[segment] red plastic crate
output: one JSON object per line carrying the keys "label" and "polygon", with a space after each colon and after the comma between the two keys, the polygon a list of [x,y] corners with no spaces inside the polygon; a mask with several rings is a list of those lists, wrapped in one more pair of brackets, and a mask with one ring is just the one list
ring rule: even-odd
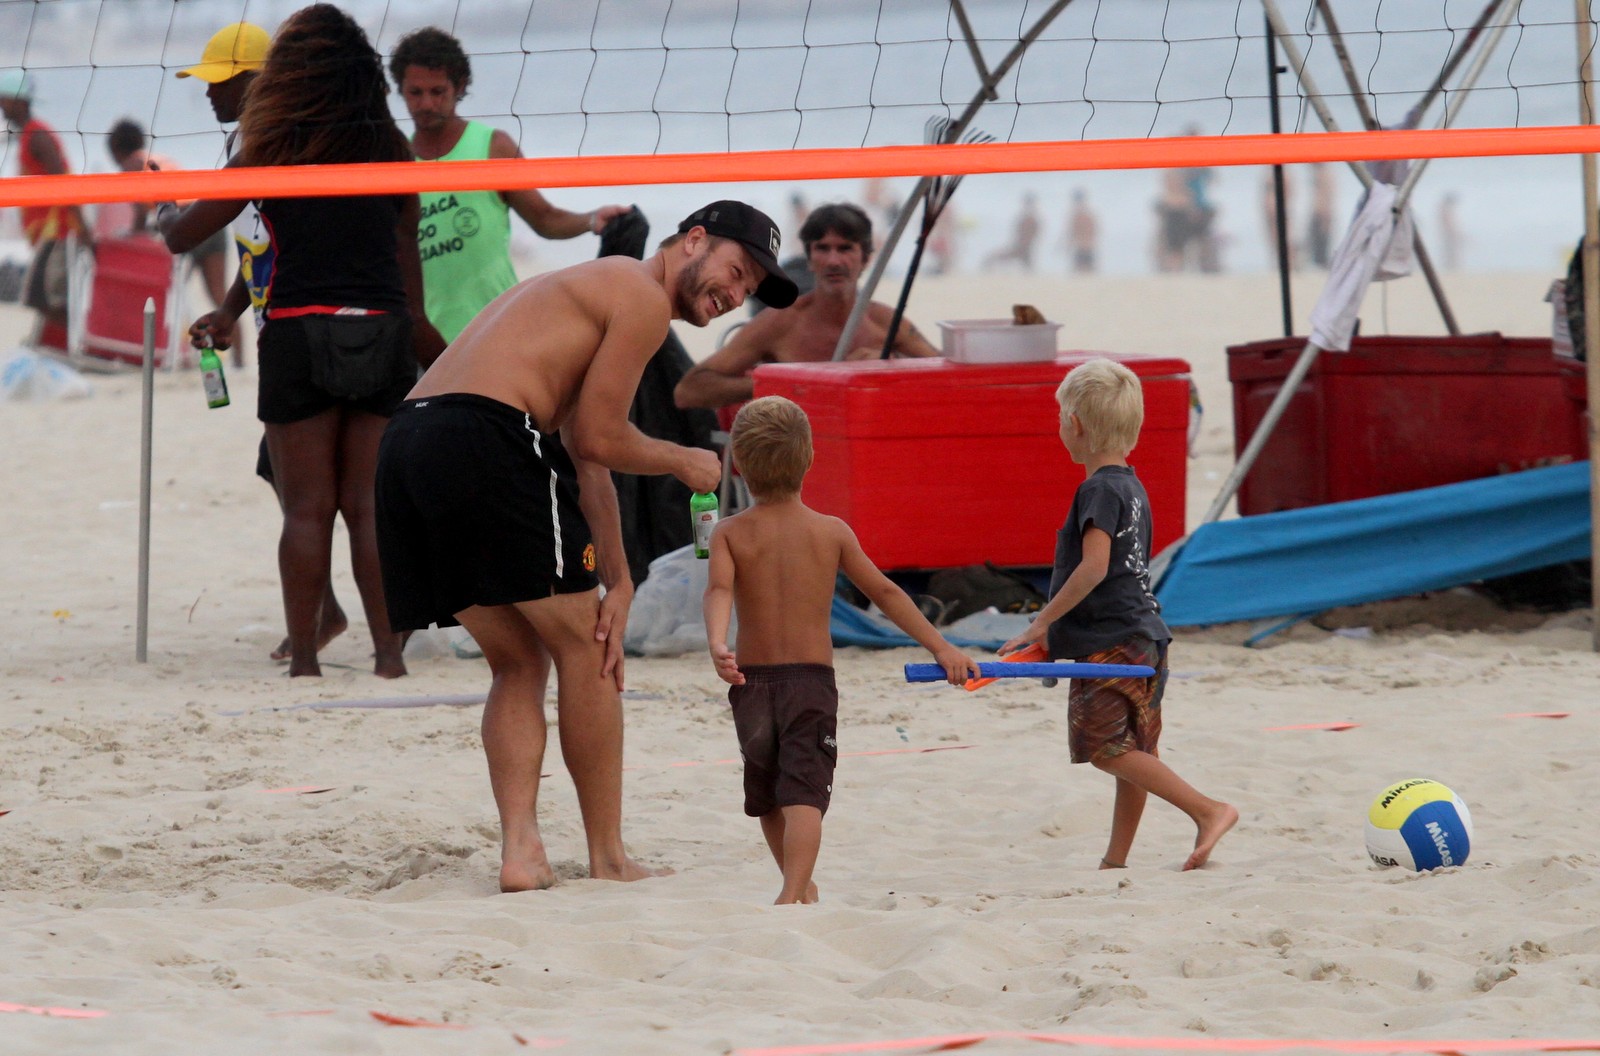
{"label": "red plastic crate", "polygon": [[84,333],[85,353],[95,357],[133,364],[143,363],[143,313],[145,300],[153,298],[156,311],[155,363],[164,366],[168,345],[167,319],[168,295],[172,284],[173,256],[161,241],[145,234],[97,241],[94,252],[94,275]]}
{"label": "red plastic crate", "polygon": [[1190,365],[1180,359],[1068,351],[1052,362],[963,365],[940,359],[761,365],[754,373],[755,396],[784,395],[800,405],[811,419],[816,456],[802,496],[813,509],[845,519],[856,532],[868,557],[884,569],[935,569],[989,561],[1006,566],[1051,565],[1057,535],[1083,473],[1060,444],[1055,390],[1071,367],[1102,354],[1125,364],[1142,378],[1146,416],[1140,442],[1130,458],[1151,498],[1155,550],[1184,535]]}
{"label": "red plastic crate", "polygon": [[[1240,513],[1249,515],[1388,494],[1491,476],[1496,473],[1588,457],[1584,364],[1552,353],[1549,338],[1510,338],[1493,333],[1458,337],[1357,337],[1348,353],[1321,352],[1238,493]],[[1303,347],[1304,338],[1283,338],[1230,347],[1227,351],[1233,394],[1236,451],[1244,450]]]}

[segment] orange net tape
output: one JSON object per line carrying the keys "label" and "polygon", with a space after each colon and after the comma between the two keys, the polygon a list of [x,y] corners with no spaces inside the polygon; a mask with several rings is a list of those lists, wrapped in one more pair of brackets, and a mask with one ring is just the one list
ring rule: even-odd
{"label": "orange net tape", "polygon": [[121,201],[331,196],[435,191],[812,180],[874,177],[1279,164],[1367,160],[1600,153],[1600,126],[1549,126],[1545,127],[1244,135],[1015,143],[883,146],[863,148],[464,161],[437,166],[408,163],[275,167],[0,178],[0,206],[34,206]]}

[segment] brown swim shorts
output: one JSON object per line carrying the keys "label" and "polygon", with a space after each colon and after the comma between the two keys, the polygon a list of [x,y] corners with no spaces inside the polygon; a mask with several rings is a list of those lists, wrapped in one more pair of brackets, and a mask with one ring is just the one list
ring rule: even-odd
{"label": "brown swim shorts", "polygon": [[809,805],[826,814],[837,756],[837,721],[838,699],[833,669],[825,664],[796,663],[741,667],[746,683],[730,687],[729,697],[744,764],[745,814],[757,818],[784,806]]}
{"label": "brown swim shorts", "polygon": [[1079,659],[1085,663],[1153,666],[1157,674],[1148,678],[1074,679],[1069,692],[1069,744],[1071,761],[1075,764],[1116,757],[1132,749],[1155,754],[1161,731],[1161,702],[1168,673],[1166,657],[1167,643],[1137,637]]}

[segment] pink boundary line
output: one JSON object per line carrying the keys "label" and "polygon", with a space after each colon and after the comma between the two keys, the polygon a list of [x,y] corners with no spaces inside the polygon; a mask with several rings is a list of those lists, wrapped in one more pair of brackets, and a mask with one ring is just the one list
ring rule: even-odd
{"label": "pink boundary line", "polygon": [[1263,732],[1297,731],[1302,730],[1316,730],[1332,732],[1341,732],[1358,727],[1361,724],[1350,722],[1330,722],[1264,727]]}
{"label": "pink boundary line", "polygon": [[0,1002],[0,1013],[21,1013],[56,1018],[89,1019],[101,1018],[107,1015],[106,1011],[101,1010],[32,1006],[4,1002]]}
{"label": "pink boundary line", "polygon": [[730,1056],[830,1056],[834,1054],[916,1050],[935,1051],[966,1047],[987,1040],[1024,1040],[1071,1045],[1123,1049],[1192,1051],[1268,1052],[1295,1049],[1358,1053],[1428,1053],[1555,1052],[1600,1051],[1600,1039],[1472,1039],[1468,1040],[1292,1039],[1242,1038],[1132,1037],[998,1031],[991,1032],[821,1045],[805,1045],[735,1049]]}

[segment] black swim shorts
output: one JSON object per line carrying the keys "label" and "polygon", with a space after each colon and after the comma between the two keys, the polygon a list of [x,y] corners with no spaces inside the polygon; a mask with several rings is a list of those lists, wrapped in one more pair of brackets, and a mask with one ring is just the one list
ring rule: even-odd
{"label": "black swim shorts", "polygon": [[838,698],[833,669],[821,663],[741,666],[746,684],[731,686],[728,694],[744,764],[745,814],[757,818],[784,806],[809,805],[826,814],[830,801],[837,756],[837,722]]}
{"label": "black swim shorts", "polygon": [[392,627],[397,631],[458,625],[454,614],[476,605],[501,605],[596,589],[595,555],[588,527],[579,508],[575,467],[555,434],[544,434],[525,412],[492,399],[474,394],[451,394],[404,401],[392,417],[380,445],[375,484],[376,522],[386,601]]}
{"label": "black swim shorts", "polygon": [[[258,337],[258,419],[267,424],[286,424],[304,420],[338,405],[388,418],[417,382],[417,364],[412,350],[410,320],[405,314],[345,317],[321,315],[275,317],[270,314]],[[318,340],[329,326],[365,327],[373,331],[371,355],[382,364],[368,391],[354,398],[334,393],[318,382],[315,359],[326,342]]]}

